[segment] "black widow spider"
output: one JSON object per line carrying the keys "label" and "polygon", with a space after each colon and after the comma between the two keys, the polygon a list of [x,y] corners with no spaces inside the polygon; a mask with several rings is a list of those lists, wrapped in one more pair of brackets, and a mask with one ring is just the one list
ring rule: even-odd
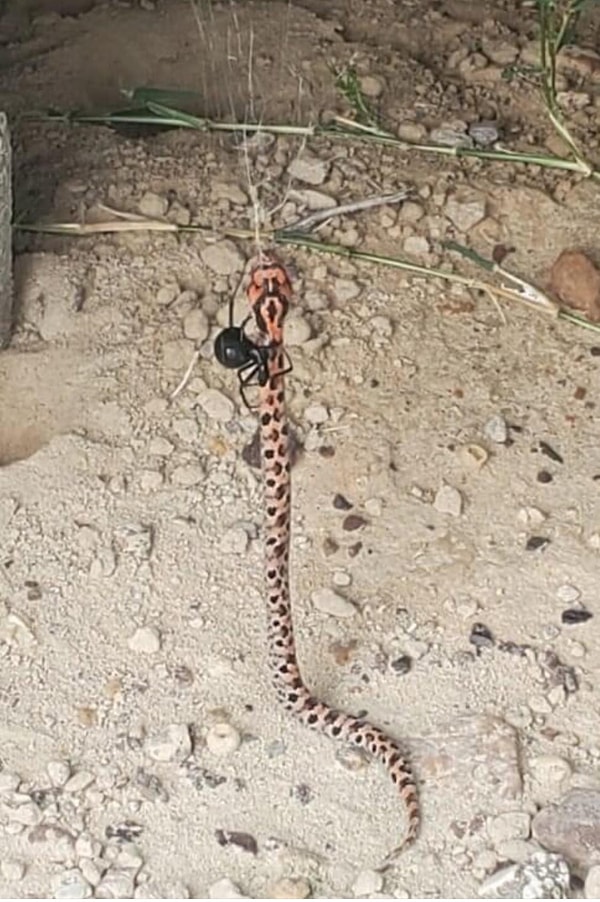
{"label": "black widow spider", "polygon": [[[233,325],[233,298],[230,304],[230,325],[221,331],[216,337],[214,344],[214,352],[219,363],[227,368],[237,370],[242,400],[248,409],[252,409],[245,396],[245,388],[254,385],[265,386],[269,377],[268,364],[273,345],[258,345],[247,336],[244,330],[246,323],[251,319],[251,315],[245,318],[240,326]],[[283,351],[289,365],[276,375],[283,375],[291,371],[292,365],[287,352]]]}

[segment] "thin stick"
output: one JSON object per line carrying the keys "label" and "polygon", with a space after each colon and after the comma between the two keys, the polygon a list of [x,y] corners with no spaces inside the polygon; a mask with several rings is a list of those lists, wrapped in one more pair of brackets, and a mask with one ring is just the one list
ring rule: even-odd
{"label": "thin stick", "polygon": [[200,357],[200,352],[196,351],[193,356],[183,377],[176,388],[169,397],[169,402],[172,403],[176,398],[185,388],[198,361]]}
{"label": "thin stick", "polygon": [[317,211],[286,227],[286,232],[303,233],[310,231],[315,225],[332,218],[389,204],[401,203],[409,197],[411,193],[409,189],[402,189],[394,194],[375,196],[370,198],[330,207]]}

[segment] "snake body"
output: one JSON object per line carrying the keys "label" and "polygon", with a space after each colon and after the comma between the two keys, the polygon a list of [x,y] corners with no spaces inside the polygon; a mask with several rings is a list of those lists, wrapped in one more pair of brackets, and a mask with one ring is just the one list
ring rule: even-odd
{"label": "snake body", "polygon": [[259,414],[265,515],[264,523],[269,663],[276,695],[282,706],[308,728],[366,750],[383,763],[403,801],[407,817],[407,828],[404,840],[393,854],[416,837],[420,819],[417,792],[410,765],[396,741],[368,722],[334,709],[314,696],[304,682],[297,659],[289,584],[289,564],[291,521],[291,473],[290,440],[284,390],[285,374],[289,369],[284,350],[284,321],[292,299],[291,283],[284,267],[272,259],[263,259],[252,270],[248,292],[248,298],[259,334],[259,345],[269,350],[264,356],[265,364],[260,383]]}

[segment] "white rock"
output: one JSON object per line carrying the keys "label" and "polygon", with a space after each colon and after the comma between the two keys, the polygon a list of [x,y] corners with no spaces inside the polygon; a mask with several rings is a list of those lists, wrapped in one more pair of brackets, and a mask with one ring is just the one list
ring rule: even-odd
{"label": "white rock", "polygon": [[317,403],[306,408],[304,412],[305,419],[312,425],[320,425],[326,422],[329,418],[329,410],[323,405]]}
{"label": "white rock", "polygon": [[188,367],[195,353],[195,347],[194,343],[185,338],[181,338],[165,342],[162,348],[162,364],[165,370],[181,371],[182,375]]}
{"label": "white rock", "polygon": [[161,219],[166,215],[168,207],[168,200],[152,192],[146,192],[142,197],[139,204],[140,213],[144,216],[151,218]]}
{"label": "white rock", "polygon": [[6,812],[8,819],[14,823],[26,826],[34,826],[40,823],[42,815],[40,810],[34,802],[27,803],[18,805],[18,807],[9,809]]}
{"label": "white rock", "polygon": [[370,323],[372,329],[374,333],[383,338],[388,338],[392,336],[393,332],[393,327],[389,318],[382,315],[377,315],[371,318]]}
{"label": "white rock", "polygon": [[311,595],[312,602],[317,609],[322,612],[338,618],[348,618],[353,616],[358,612],[354,605],[330,588],[325,587],[314,591]]}
{"label": "white rock", "polygon": [[310,325],[306,319],[300,315],[291,315],[288,320],[287,318],[285,331],[286,335],[286,344],[289,346],[298,346],[303,344],[310,340],[312,334]]}
{"label": "white rock", "polygon": [[204,341],[209,336],[210,327],[207,316],[202,309],[196,308],[188,312],[183,321],[183,331],[186,338],[193,340],[197,343]]}
{"label": "white rock", "polygon": [[78,863],[83,876],[92,886],[96,886],[101,881],[102,874],[97,864],[91,858],[83,858]]}
{"label": "white rock", "polygon": [[94,839],[88,833],[82,833],[77,838],[75,842],[75,849],[76,855],[80,858],[90,858],[99,857],[102,853],[102,845],[99,841]]}
{"label": "white rock", "polygon": [[222,275],[230,275],[240,272],[243,268],[245,263],[244,258],[234,243],[229,240],[224,240],[214,244],[210,245],[204,248],[200,255],[203,262],[212,272]]}
{"label": "white rock", "polygon": [[460,232],[467,232],[484,218],[486,214],[486,199],[483,193],[474,189],[466,188],[460,188],[447,198],[444,213]]}
{"label": "white rock", "polygon": [[430,250],[430,246],[426,237],[417,235],[410,235],[404,240],[403,247],[405,252],[411,256],[417,257],[422,257],[428,255]]}
{"label": "white rock", "polygon": [[362,93],[366,96],[374,99],[380,96],[384,89],[384,83],[380,78],[370,75],[365,75],[360,77],[359,82]]}
{"label": "white rock", "polygon": [[150,758],[159,762],[169,762],[173,761],[181,763],[190,755],[192,747],[188,726],[184,724],[171,724],[162,732],[149,737],[145,744],[145,750]]}
{"label": "white rock", "polygon": [[307,184],[314,185],[320,185],[325,181],[329,167],[324,161],[304,151],[300,156],[295,157],[288,167],[288,174],[294,178]]}
{"label": "white rock", "polygon": [[484,434],[489,440],[495,443],[502,444],[506,443],[508,436],[508,428],[505,418],[500,414],[496,414],[488,419],[484,426]]}
{"label": "white rock", "polygon": [[332,581],[334,585],[340,588],[348,587],[352,582],[352,577],[347,571],[343,570],[335,570],[332,575]]}
{"label": "white rock", "polygon": [[79,869],[75,868],[63,872],[55,879],[54,883],[55,889],[54,894],[54,898],[59,899],[79,899],[90,898],[92,895],[92,888]]}
{"label": "white rock", "polygon": [[251,897],[243,895],[238,886],[227,877],[225,877],[212,884],[208,889],[208,898],[212,900],[246,899]]}
{"label": "white rock", "polygon": [[96,886],[94,896],[95,898],[108,899],[129,899],[133,898],[134,888],[134,875],[131,871],[114,868],[110,868],[104,875],[100,883]]}
{"label": "white rock", "polygon": [[21,881],[25,874],[25,866],[23,862],[15,860],[2,860],[0,867],[3,876],[9,883]]}
{"label": "white rock", "polygon": [[48,763],[47,770],[50,780],[53,786],[58,787],[64,786],[70,778],[71,770],[69,763],[65,761],[57,760]]}
{"label": "white rock", "polygon": [[495,845],[506,840],[515,839],[525,839],[529,836],[530,830],[530,817],[527,813],[520,811],[512,811],[503,813],[487,820],[487,831],[490,838]]}
{"label": "white rock", "polygon": [[510,894],[506,895],[506,891],[512,891],[517,883],[519,871],[519,866],[515,864],[497,870],[483,881],[478,890],[479,896],[485,898],[517,898]]}
{"label": "white rock", "polygon": [[18,774],[6,771],[8,772],[0,772],[0,794],[13,792],[17,790],[20,784],[21,780]]}
{"label": "white rock", "polygon": [[591,866],[588,872],[585,879],[584,891],[586,899],[600,899],[600,864]]}
{"label": "white rock", "polygon": [[174,302],[179,293],[179,288],[175,283],[170,285],[164,285],[157,291],[156,298],[156,302],[161,306],[167,306]]}
{"label": "white rock", "polygon": [[153,455],[162,456],[169,456],[174,451],[174,445],[169,441],[163,437],[157,436],[150,440],[148,447],[148,452]]}
{"label": "white rock", "polygon": [[68,781],[65,786],[65,791],[74,794],[81,792],[84,790],[94,782],[95,776],[91,773],[83,770],[74,774]]}
{"label": "white rock", "polygon": [[378,871],[366,869],[360,872],[353,883],[352,890],[356,898],[363,898],[373,893],[377,893],[381,891],[383,887],[383,875]]}
{"label": "white rock", "polygon": [[163,485],[164,479],[163,475],[160,471],[148,469],[140,469],[137,474],[137,481],[142,492],[149,493],[155,491]]}
{"label": "white rock", "polygon": [[460,492],[455,488],[449,485],[443,485],[436,493],[433,503],[434,508],[440,512],[457,517],[462,513],[463,500]]}
{"label": "white rock", "polygon": [[343,278],[336,278],[334,281],[334,289],[336,298],[338,302],[346,302],[358,297],[361,291],[361,286],[356,281]]}
{"label": "white rock", "polygon": [[531,758],[528,763],[528,768],[531,779],[531,789],[536,802],[544,802],[554,800],[561,794],[572,774],[572,769],[570,763],[559,755],[541,755]]}
{"label": "white rock", "polygon": [[177,467],[171,472],[171,482],[176,485],[186,488],[199,484],[204,480],[205,476],[204,472],[201,466],[197,464],[190,464]]}
{"label": "white rock", "polygon": [[233,419],[235,412],[235,408],[233,403],[228,397],[218,390],[209,388],[197,396],[198,402],[200,406],[209,417],[220,422],[228,422]]}
{"label": "white rock", "polygon": [[299,189],[297,190],[290,190],[288,194],[290,200],[298,202],[308,207],[309,210],[320,210],[334,208],[338,205],[336,199],[322,192],[311,189]]}
{"label": "white rock", "polygon": [[161,646],[160,635],[157,629],[153,627],[145,626],[138,628],[128,641],[128,645],[131,650],[140,654],[155,654],[160,650]]}
{"label": "white rock", "polygon": [[226,757],[232,755],[239,748],[241,741],[241,737],[238,731],[230,724],[226,722],[220,722],[211,726],[208,731],[206,737],[206,742],[208,750],[213,754],[220,757]]}
{"label": "white rock", "polygon": [[269,886],[268,891],[268,897],[275,899],[306,899],[310,894],[311,890],[310,885],[307,880],[301,877],[297,878],[283,877]]}
{"label": "white rock", "polygon": [[232,527],[224,533],[220,543],[220,547],[223,552],[240,555],[245,553],[249,544],[249,536],[245,529],[241,527]]}
{"label": "white rock", "polygon": [[581,592],[577,587],[567,584],[562,584],[557,590],[556,595],[558,600],[565,604],[571,604],[578,600],[581,596]]}

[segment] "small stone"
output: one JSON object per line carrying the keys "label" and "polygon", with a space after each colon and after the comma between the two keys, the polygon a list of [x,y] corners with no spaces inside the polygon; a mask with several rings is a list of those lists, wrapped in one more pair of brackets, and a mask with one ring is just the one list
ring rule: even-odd
{"label": "small stone", "polygon": [[226,239],[217,243],[209,245],[203,249],[200,255],[203,263],[213,272],[222,275],[232,275],[240,272],[244,267],[245,262],[243,256],[240,252],[235,244],[230,240]]}
{"label": "small stone", "polygon": [[268,897],[275,899],[304,899],[309,897],[311,890],[310,885],[306,879],[301,878],[282,878],[271,885],[268,890]]}
{"label": "small stone", "polygon": [[600,860],[600,791],[592,789],[575,789],[570,792],[557,804],[543,808],[533,819],[532,830],[534,838],[546,848],[563,856],[579,870],[584,871]]}
{"label": "small stone", "polygon": [[167,456],[171,455],[174,449],[174,445],[165,438],[159,436],[154,438],[149,442],[148,449],[149,454],[159,456]]}
{"label": "small stone", "polygon": [[98,840],[94,840],[89,834],[83,833],[78,836],[75,842],[75,852],[78,857],[83,859],[88,858],[100,857],[102,853],[102,845]]}
{"label": "small stone", "polygon": [[247,550],[250,541],[247,531],[241,527],[232,527],[224,533],[220,543],[221,550],[225,553],[240,555],[244,554]]}
{"label": "small stone", "polygon": [[521,899],[541,899],[566,898],[570,880],[569,868],[565,861],[558,856],[545,852],[536,852],[525,862],[500,869],[487,878],[480,886],[478,892],[481,897],[488,898]]}
{"label": "small stone", "polygon": [[600,864],[591,867],[588,872],[585,879],[584,892],[586,899],[600,899]]}
{"label": "small stone", "polygon": [[23,862],[15,860],[6,860],[6,859],[1,862],[0,868],[3,876],[9,883],[17,882],[23,879],[26,870]]}
{"label": "small stone", "polygon": [[156,303],[162,306],[167,306],[174,302],[179,293],[179,287],[175,284],[162,286],[157,292],[156,297]]}
{"label": "small stone", "polygon": [[209,418],[223,423],[231,421],[235,414],[235,407],[232,401],[228,397],[218,390],[209,388],[197,396],[199,404]]}
{"label": "small stone", "polygon": [[555,755],[539,755],[529,760],[528,767],[531,779],[531,790],[535,801],[539,803],[546,803],[555,799],[566,786],[572,772],[571,764],[562,757]]}
{"label": "small stone", "polygon": [[163,219],[166,215],[168,207],[168,201],[164,198],[152,192],[146,192],[142,197],[139,204],[139,210],[142,215],[152,219]]}
{"label": "small stone", "polygon": [[137,653],[144,654],[156,654],[160,649],[161,645],[159,632],[155,627],[139,627],[128,641],[128,645],[131,650]]}
{"label": "small stone", "polygon": [[82,875],[92,886],[96,886],[100,881],[102,877],[101,871],[95,862],[88,858],[84,858],[78,862]]}
{"label": "small stone", "polygon": [[162,362],[163,366],[166,370],[177,371],[182,370],[184,373],[191,361],[195,352],[195,348],[193,343],[186,339],[177,339],[165,342],[162,348]]}
{"label": "small stone", "polygon": [[360,89],[364,95],[366,97],[374,99],[379,98],[384,89],[384,84],[380,78],[370,75],[366,75],[359,78]]}
{"label": "small stone", "polygon": [[95,887],[94,897],[102,899],[131,899],[133,896],[135,885],[134,881],[135,871],[126,870],[119,868],[114,868],[107,871],[103,876],[100,883]]}
{"label": "small stone", "polygon": [[383,510],[383,504],[381,499],[376,497],[366,499],[364,506],[365,512],[370,516],[374,518],[381,517]]}
{"label": "small stone", "polygon": [[226,722],[221,722],[213,725],[209,728],[206,737],[206,742],[208,750],[213,754],[220,757],[227,757],[233,754],[239,748],[241,741],[241,737],[238,731],[230,724]]}
{"label": "small stone", "polygon": [[407,142],[417,144],[422,142],[426,139],[427,131],[424,125],[413,121],[408,120],[403,122],[398,126],[397,133],[399,139]]}
{"label": "small stone", "polygon": [[404,240],[403,247],[404,251],[408,254],[415,257],[423,257],[429,254],[430,248],[428,240],[423,236],[415,235],[411,235]]}
{"label": "small stone", "polygon": [[19,787],[21,780],[18,774],[6,771],[7,772],[0,772],[0,794],[15,792]]}
{"label": "small stone", "polygon": [[361,286],[354,280],[342,278],[336,278],[334,281],[334,290],[337,301],[343,303],[354,299],[361,293]]}
{"label": "small stone", "polygon": [[487,831],[490,838],[496,847],[499,843],[512,839],[527,839],[530,831],[530,817],[527,813],[519,811],[513,811],[511,812],[505,812],[493,818],[488,818],[487,825]]}
{"label": "small stone", "polygon": [[516,61],[519,51],[518,47],[507,42],[501,42],[492,46],[484,43],[482,50],[491,62],[499,66],[505,67],[510,65]]}
{"label": "small stone", "polygon": [[465,233],[486,217],[486,200],[484,194],[474,189],[460,188],[448,196],[444,210],[446,216],[460,232]]}
{"label": "small stone", "polygon": [[242,894],[238,886],[229,878],[225,877],[212,884],[208,889],[208,898],[212,900],[247,899],[248,897]]}
{"label": "small stone", "polygon": [[547,515],[542,511],[534,507],[526,507],[520,509],[517,516],[520,522],[528,526],[534,527],[539,526],[547,519]]}
{"label": "small stone", "polygon": [[175,468],[171,474],[171,482],[176,485],[186,488],[199,484],[204,480],[205,476],[204,472],[201,466],[197,464],[190,464]]}
{"label": "small stone", "polygon": [[42,816],[41,812],[37,805],[31,801],[6,811],[6,813],[10,821],[25,826],[34,826],[40,823]]}
{"label": "small stone", "polygon": [[305,152],[299,156],[295,157],[288,167],[288,174],[302,182],[312,185],[320,185],[326,180],[329,166],[319,158]]}
{"label": "small stone", "polygon": [[508,428],[505,418],[500,414],[496,414],[486,421],[484,428],[484,435],[491,441],[498,444],[505,444],[508,438]]}
{"label": "small stone", "polygon": [[562,302],[573,309],[580,311],[593,322],[600,322],[600,271],[591,259],[582,252],[577,250],[564,250],[552,266],[550,277],[550,288]]}
{"label": "small stone", "polygon": [[354,605],[330,588],[325,587],[314,591],[310,596],[314,605],[318,610],[329,615],[340,618],[349,618],[355,615],[357,611]]}
{"label": "small stone", "polygon": [[184,724],[171,724],[163,731],[147,738],[145,745],[145,750],[150,758],[159,762],[173,762],[181,763],[191,754],[192,746],[188,726]]}
{"label": "small stone", "polygon": [[370,765],[370,758],[367,753],[363,750],[344,745],[335,751],[335,760],[346,770],[353,772],[357,772],[364,769]]}
{"label": "small stone", "polygon": [[54,894],[54,898],[59,899],[83,899],[92,897],[92,887],[78,868],[73,868],[58,875],[54,882],[55,889]]}
{"label": "small stone", "polygon": [[448,514],[457,518],[462,513],[463,501],[461,494],[457,489],[449,485],[443,485],[436,493],[433,503],[434,508],[441,513]]}
{"label": "small stone", "polygon": [[95,776],[91,773],[83,770],[74,774],[67,782],[64,788],[66,793],[67,792],[74,794],[79,793],[86,789],[95,781]]}
{"label": "small stone", "polygon": [[[336,199],[322,192],[311,189],[300,189],[298,190],[291,190],[288,195],[291,200],[296,201],[305,206],[310,210],[316,210],[333,209],[338,205]],[[319,277],[314,276],[315,280]]]}
{"label": "small stone", "polygon": [[324,424],[329,418],[329,410],[323,405],[317,403],[306,408],[304,414],[305,418],[311,425],[315,426]]}
{"label": "small stone", "polygon": [[352,582],[352,577],[347,571],[343,570],[334,570],[332,577],[332,581],[334,585],[340,588],[344,588],[350,586]]}
{"label": "small stone", "polygon": [[[148,469],[140,469],[137,474],[137,480],[141,491],[145,493],[150,493],[155,491],[162,487],[164,480],[163,474],[159,471]],[[100,566],[100,574],[102,570]]]}
{"label": "small stone", "polygon": [[383,887],[383,875],[378,871],[366,869],[360,872],[357,876],[353,884],[352,888],[355,898],[362,898],[381,891]]}
{"label": "small stone", "polygon": [[210,329],[209,323],[205,312],[199,308],[195,308],[188,312],[184,318],[183,323],[183,330],[185,337],[198,343],[205,341],[208,337]]}
{"label": "small stone", "polygon": [[470,148],[473,147],[473,139],[463,130],[449,126],[441,126],[432,130],[430,134],[430,139],[433,143],[441,146]]}
{"label": "small stone", "polygon": [[188,208],[183,205],[179,201],[175,200],[171,204],[168,210],[168,220],[180,226],[187,227],[191,221],[191,214]]}
{"label": "small stone", "polygon": [[393,333],[393,327],[389,318],[381,315],[376,315],[370,320],[371,327],[374,333],[380,337],[387,338],[391,337]]}
{"label": "small stone", "polygon": [[563,584],[557,589],[556,596],[558,600],[565,604],[571,604],[577,601],[581,596],[581,592],[577,587],[567,584]]}
{"label": "small stone", "polygon": [[302,315],[292,315],[286,321],[286,344],[291,347],[295,346],[299,346],[309,341],[312,335],[312,331],[309,323]]}
{"label": "small stone", "polygon": [[481,147],[488,147],[499,140],[499,131],[497,125],[493,122],[480,121],[473,123],[469,126],[468,133],[473,140],[475,144]]}
{"label": "small stone", "polygon": [[409,223],[415,223],[419,221],[423,218],[425,212],[421,204],[413,201],[405,201],[400,210],[399,217],[401,221]]}

